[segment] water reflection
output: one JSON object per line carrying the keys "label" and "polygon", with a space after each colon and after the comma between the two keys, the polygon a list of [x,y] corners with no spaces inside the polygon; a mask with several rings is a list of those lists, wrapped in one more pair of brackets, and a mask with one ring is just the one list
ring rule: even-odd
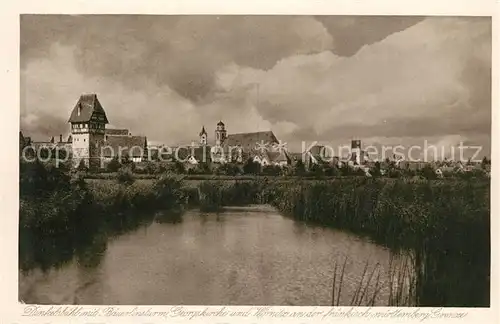
{"label": "water reflection", "polygon": [[78,265],[84,268],[94,268],[98,267],[102,260],[104,256],[107,249],[107,245],[108,239],[104,233],[99,233],[93,237],[92,243],[84,246],[77,246],[75,253],[76,257],[76,261]]}
{"label": "water reflection", "polygon": [[[344,268],[341,291],[336,297],[340,305],[349,305],[358,290],[365,301],[379,289],[372,302],[377,305],[387,305],[390,296],[390,264],[392,257],[389,250],[347,233],[295,222],[280,215],[268,207],[232,208],[220,213],[202,213],[193,209],[184,213],[158,213],[150,215],[122,216],[114,226],[98,232],[73,247],[71,257],[61,268],[49,267],[56,257],[45,259],[43,268],[35,257],[30,263],[48,271],[40,278],[36,271],[20,275],[20,296],[25,302],[42,303],[108,304],[179,304],[284,305],[332,305],[332,283],[337,279],[337,290],[340,284],[340,270]],[[68,250],[59,245],[61,253],[56,255],[68,260]],[[371,284],[365,287],[372,272]]]}
{"label": "water reflection", "polygon": [[178,224],[182,222],[183,220],[181,211],[173,211],[167,212],[163,211],[156,214],[154,219],[156,223],[163,224]]}

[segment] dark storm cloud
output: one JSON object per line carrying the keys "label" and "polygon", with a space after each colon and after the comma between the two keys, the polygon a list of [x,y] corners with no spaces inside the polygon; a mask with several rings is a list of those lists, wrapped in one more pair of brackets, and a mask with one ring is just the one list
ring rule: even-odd
{"label": "dark storm cloud", "polygon": [[54,42],[66,45],[74,46],[76,61],[81,72],[91,75],[103,75],[115,78],[134,88],[143,77],[154,78],[158,85],[168,85],[182,95],[195,101],[214,90],[214,72],[229,62],[261,69],[271,68],[279,59],[292,55],[315,52],[328,48],[331,41],[327,32],[322,25],[310,17],[232,16],[92,16],[23,16],[21,20],[21,55],[24,64],[34,57],[43,57]]}
{"label": "dark storm cloud", "polygon": [[394,33],[399,32],[422,21],[425,17],[409,16],[318,16],[314,17],[324,25],[335,40],[332,52],[341,56],[353,56],[362,46],[372,44],[381,40]]}
{"label": "dark storm cloud", "polygon": [[79,71],[86,74],[114,77],[134,88],[142,77],[153,78],[160,85],[166,84],[183,96],[195,101],[214,91],[214,73],[225,64],[233,62],[239,65],[266,70],[272,68],[278,60],[293,55],[315,53],[332,48],[332,35],[335,40],[333,49],[335,53],[342,55],[352,54],[363,45],[372,43],[417,21],[420,18],[348,17],[318,17],[284,16],[124,16],[102,15],[76,16],[50,15],[25,16],[21,17],[21,52],[23,65],[33,57],[43,57],[54,42],[74,47]]}
{"label": "dark storm cloud", "polygon": [[52,133],[66,127],[67,113],[82,92],[97,92],[115,124],[146,134],[151,138],[169,143],[195,139],[203,124],[211,135],[215,124],[221,118],[232,132],[272,129],[281,138],[291,141],[313,140],[359,136],[435,136],[461,133],[477,136],[491,132],[491,21],[486,18],[438,17],[397,17],[213,16],[21,16],[21,77],[24,96],[21,100],[22,126],[33,132]]}

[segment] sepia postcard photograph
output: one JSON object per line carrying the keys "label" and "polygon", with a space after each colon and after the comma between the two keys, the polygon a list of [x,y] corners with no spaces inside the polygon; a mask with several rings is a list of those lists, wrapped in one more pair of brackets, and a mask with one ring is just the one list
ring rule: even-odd
{"label": "sepia postcard photograph", "polygon": [[30,305],[187,305],[419,307],[491,307],[491,238],[490,213],[492,154],[492,17],[471,16],[347,15],[262,15],[22,14],[19,18],[20,62],[18,276],[18,302]]}

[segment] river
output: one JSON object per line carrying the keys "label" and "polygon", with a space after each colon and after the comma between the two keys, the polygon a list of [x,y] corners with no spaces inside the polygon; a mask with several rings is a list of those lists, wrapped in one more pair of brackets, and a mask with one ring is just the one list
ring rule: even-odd
{"label": "river", "polygon": [[[107,238],[103,245],[95,243],[100,247],[88,246],[88,259],[76,258],[59,268],[46,271],[33,270],[28,273],[21,273],[19,279],[19,298],[26,303],[51,304],[180,305],[253,305],[328,306],[332,304],[332,290],[335,261],[338,265],[336,284],[336,292],[340,284],[340,273],[347,256],[339,305],[350,305],[363,277],[366,263],[364,282],[374,273],[365,297],[371,296],[378,286],[379,292],[374,300],[375,305],[388,306],[391,251],[355,235],[329,228],[317,227],[294,221],[281,215],[273,207],[259,205],[237,208],[228,208],[220,213],[203,213],[197,210],[189,210],[183,216],[181,222],[153,222],[134,231],[111,238]],[[374,284],[378,276],[379,285]],[[380,266],[374,271],[377,262]]]}

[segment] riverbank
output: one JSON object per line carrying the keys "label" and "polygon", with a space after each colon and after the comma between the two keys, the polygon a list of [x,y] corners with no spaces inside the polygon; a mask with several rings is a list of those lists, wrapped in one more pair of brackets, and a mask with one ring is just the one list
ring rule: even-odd
{"label": "riverbank", "polygon": [[[418,306],[489,306],[490,231],[489,179],[482,179],[474,181],[458,180],[433,181],[423,180],[344,178],[320,181],[299,180],[273,181],[269,179],[200,181],[194,184],[176,176],[165,176],[158,180],[145,179],[120,182],[105,180],[85,181],[81,178],[68,179],[64,174],[53,174],[44,180],[44,189],[37,188],[36,182],[32,192],[45,192],[40,197],[26,192],[21,197],[20,226],[20,269],[28,270],[36,266],[51,267],[71,259],[78,247],[88,241],[117,235],[151,221],[155,211],[175,209],[176,219],[167,221],[182,221],[181,210],[192,206],[207,211],[218,211],[224,206],[239,206],[251,204],[272,204],[283,214],[302,222],[309,222],[348,230],[356,234],[369,236],[373,240],[394,249],[414,250],[417,279],[414,287]],[[61,183],[69,182],[68,186],[54,185],[54,181]]]}
{"label": "riverbank", "polygon": [[326,183],[319,183],[308,185],[297,183],[285,185],[276,191],[273,203],[280,211],[298,220],[322,224],[342,229],[347,229],[355,233],[368,236],[375,241],[395,249],[405,249],[413,251],[415,256],[416,281],[415,292],[418,306],[452,306],[457,307],[488,306],[490,293],[490,181],[427,181],[416,183],[410,183],[403,181],[389,182],[369,181],[343,182],[337,186]]}

